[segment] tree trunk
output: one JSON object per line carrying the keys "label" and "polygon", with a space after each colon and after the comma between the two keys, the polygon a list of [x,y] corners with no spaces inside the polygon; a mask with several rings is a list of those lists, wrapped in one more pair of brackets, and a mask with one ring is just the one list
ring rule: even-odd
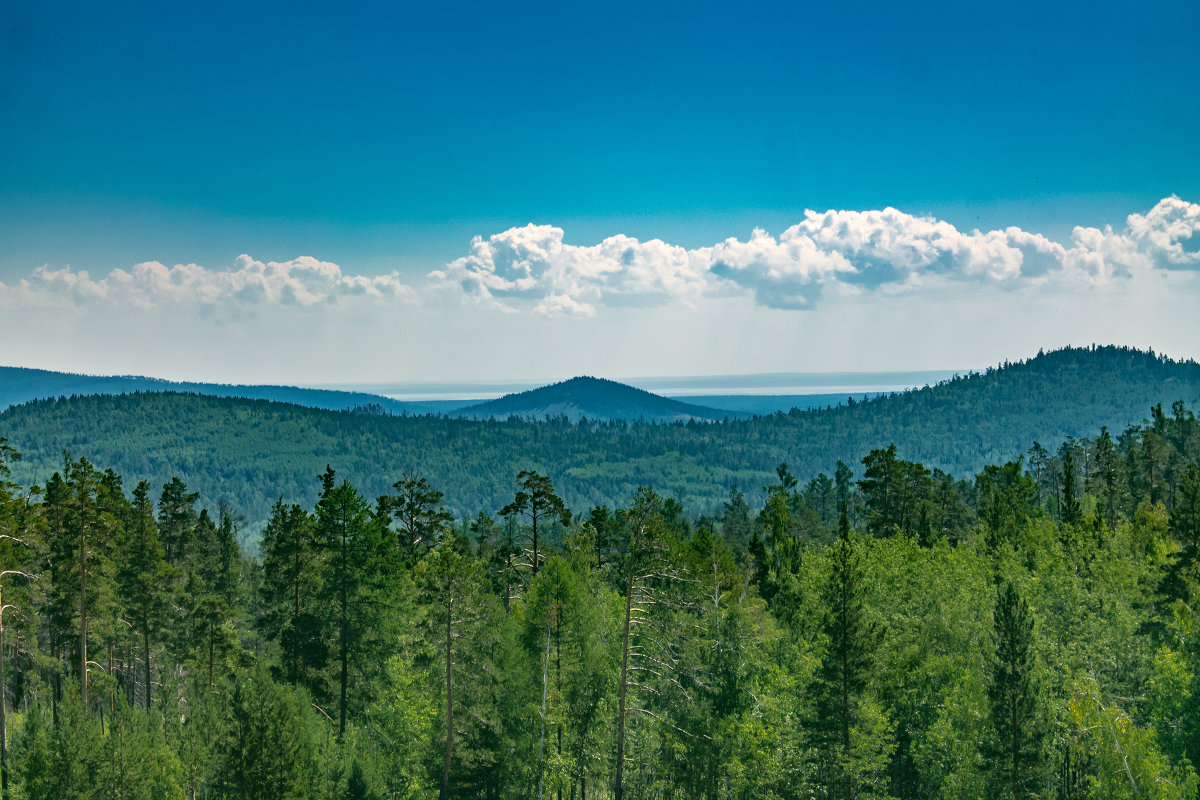
{"label": "tree trunk", "polygon": [[209,625],[208,648],[208,684],[210,688],[214,685],[213,680],[214,646],[215,633],[213,629],[215,625],[210,618]]}
{"label": "tree trunk", "polygon": [[[555,627],[555,651],[556,673],[556,691],[561,694],[561,609],[556,610]],[[557,752],[560,762],[562,757],[562,724],[556,724]],[[560,782],[557,787],[557,800],[562,800],[562,787]]]}
{"label": "tree trunk", "polygon": [[628,672],[629,647],[632,601],[632,591],[634,574],[636,570],[636,550],[631,548],[629,559],[623,631],[622,656],[619,689],[619,707],[617,727],[616,778],[614,796],[615,800],[623,800],[623,770],[625,758],[624,751],[624,743],[626,720],[627,676]]}
{"label": "tree trunk", "polygon": [[54,689],[52,693],[52,716],[53,726],[57,732],[59,723],[59,715],[58,706],[62,691],[61,681],[62,675],[62,666],[60,660],[60,641],[56,632],[52,639],[52,648],[53,658],[52,660],[55,665],[54,676]]}
{"label": "tree trunk", "polygon": [[129,684],[127,692],[127,699],[129,703],[131,711],[135,708],[136,700],[136,665],[133,655],[133,632],[130,628],[127,641],[126,668]]}
{"label": "tree trunk", "polygon": [[550,639],[550,627],[548,624],[546,639],[546,649],[543,673],[543,692],[541,708],[541,733],[539,741],[538,774],[538,800],[542,800],[543,794],[544,760],[544,749],[546,730],[546,713],[549,657]]}
{"label": "tree trunk", "polygon": [[[446,594],[446,630],[445,653],[446,683],[446,739],[442,780],[439,798],[443,800],[449,800],[449,775],[453,746],[453,708],[452,675],[452,603],[449,584],[447,585]],[[450,582],[448,575],[447,584]]]}
{"label": "tree trunk", "polygon": [[532,561],[532,573],[535,578],[538,571],[539,551],[539,547],[537,521],[538,517],[537,515],[536,506],[531,506],[532,533],[533,548]]}
{"label": "tree trunk", "polygon": [[147,712],[151,707],[151,661],[150,656],[149,633],[148,629],[143,631],[143,642],[144,646],[143,650],[145,674],[145,688],[146,708]]}
{"label": "tree trunk", "polygon": [[[841,607],[839,611],[841,617],[842,637],[841,649],[842,717],[842,733],[843,761],[848,760],[851,745],[850,734],[849,660],[849,644],[846,640],[849,626],[848,614],[849,598],[844,582],[841,588]],[[852,781],[850,774],[845,771],[842,776],[843,782],[843,800],[853,800]]]}
{"label": "tree trunk", "polygon": [[4,648],[2,613],[3,609],[2,595],[0,595],[0,797],[4,800],[9,800],[8,778],[7,736],[6,717],[7,708],[6,691],[6,666]]}
{"label": "tree trunk", "polygon": [[80,638],[80,661],[81,667],[80,680],[82,704],[86,707],[87,701],[87,618],[86,595],[86,540],[84,530],[81,526],[79,543],[80,551],[80,585],[81,589],[80,604],[81,629]]}
{"label": "tree trunk", "polygon": [[346,555],[347,545],[347,533],[345,520],[343,520],[341,555],[342,568],[341,573],[340,602],[340,704],[338,741],[342,742],[346,725],[348,670],[348,654],[347,607],[348,603],[347,590],[347,559]]}

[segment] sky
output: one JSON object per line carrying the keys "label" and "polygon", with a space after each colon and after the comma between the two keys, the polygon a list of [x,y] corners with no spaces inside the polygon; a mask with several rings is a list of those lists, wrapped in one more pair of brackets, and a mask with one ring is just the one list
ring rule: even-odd
{"label": "sky", "polygon": [[553,380],[584,373],[608,377],[979,368],[1067,344],[1126,343],[1183,358],[1200,358],[1200,97],[1200,4],[1194,3],[567,3],[98,3],[10,0],[0,18],[0,364],[95,373],[254,383]]}

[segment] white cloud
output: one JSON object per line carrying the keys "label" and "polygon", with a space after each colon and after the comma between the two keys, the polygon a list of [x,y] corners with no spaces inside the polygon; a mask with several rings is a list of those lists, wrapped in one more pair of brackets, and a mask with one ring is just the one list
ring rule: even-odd
{"label": "white cloud", "polygon": [[306,307],[334,303],[341,297],[361,296],[415,303],[417,294],[394,273],[381,276],[346,275],[338,265],[303,256],[286,262],[261,262],[242,254],[230,270],[210,270],[192,263],[168,267],[158,262],[140,263],[127,270],[116,268],[102,278],[95,279],[86,271],[40,267],[11,286],[0,283],[0,307],[17,308],[59,307],[101,304],[117,309],[147,309],[179,306],[202,309],[225,305]]}
{"label": "white cloud", "polygon": [[775,237],[757,228],[746,241],[731,238],[712,246],[688,250],[656,240],[644,242],[618,235],[592,246],[565,245],[560,227],[530,225],[472,241],[471,253],[430,274],[433,285],[455,289],[470,298],[509,311],[531,310],[539,314],[595,316],[598,305],[660,305],[673,299],[688,304],[735,289],[750,293],[761,306],[782,309],[813,309],[830,287],[843,294],[877,291],[892,295],[955,282],[974,282],[1009,288],[1054,281],[1070,286],[1099,286],[1155,269],[1200,266],[1200,207],[1173,196],[1161,201],[1145,215],[1131,214],[1124,231],[1077,227],[1068,246],[1013,226],[1003,230],[962,232],[946,221],[910,215],[889,207],[879,211],[806,211],[804,220]]}
{"label": "white cloud", "polygon": [[1173,195],[1162,200],[1145,215],[1133,214],[1127,218],[1128,236],[1152,257],[1158,259],[1160,264],[1181,266],[1200,265],[1200,205],[1186,202]]}
{"label": "white cloud", "polygon": [[602,300],[609,305],[654,305],[671,300],[689,300],[702,294],[707,284],[706,267],[682,247],[669,245],[657,239],[644,242],[621,234],[588,247],[563,244],[564,230],[553,226],[532,224],[519,228],[513,228],[487,238],[475,237],[469,254],[429,274],[435,285],[456,288],[462,293],[485,304],[511,310],[521,303],[545,314],[565,314],[594,315],[596,303]]}
{"label": "white cloud", "polygon": [[242,254],[228,270],[214,270],[193,264],[142,263],[95,279],[87,271],[43,266],[10,285],[0,284],[0,308],[26,310],[88,306],[113,310],[186,309],[202,316],[222,312],[233,315],[261,307],[329,308],[356,298],[377,301],[380,308],[397,303],[413,304],[438,296],[457,296],[501,311],[549,317],[596,317],[604,309],[675,305],[691,309],[720,297],[743,297],[770,309],[812,310],[827,296],[908,295],[959,286],[1010,288],[1046,286],[1077,292],[1200,266],[1200,206],[1171,195],[1144,214],[1131,214],[1122,230],[1077,227],[1066,244],[1017,228],[962,232],[947,221],[907,214],[898,210],[805,212],[804,219],[775,237],[758,228],[745,240],[734,238],[692,250],[656,239],[644,241],[618,234],[593,245],[566,244],[562,227],[532,224],[473,240],[468,254],[430,273],[427,286],[415,290],[396,273],[376,276],[349,274],[336,264],[305,256],[282,262],[262,262]]}
{"label": "white cloud", "polygon": [[755,229],[747,242],[731,238],[713,247],[699,252],[713,274],[753,291],[759,303],[768,307],[795,309],[811,308],[820,297],[822,285],[835,279],[838,273],[854,274],[858,271],[843,255],[822,250],[811,238],[797,235],[795,227],[787,229],[778,241],[761,229]]}

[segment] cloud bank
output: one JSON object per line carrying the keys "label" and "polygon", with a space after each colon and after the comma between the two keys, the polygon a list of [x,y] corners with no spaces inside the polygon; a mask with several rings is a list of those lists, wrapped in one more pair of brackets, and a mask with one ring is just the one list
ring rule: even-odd
{"label": "cloud bank", "polygon": [[394,273],[382,276],[347,275],[335,264],[304,256],[285,262],[262,262],[241,254],[230,271],[212,270],[193,264],[166,266],[157,262],[142,262],[128,270],[116,269],[96,280],[86,271],[40,267],[11,286],[0,283],[0,307],[32,309],[104,304],[119,309],[190,308],[286,306],[305,307],[335,304],[339,298],[359,296],[414,303],[417,294]]}
{"label": "cloud bank", "polygon": [[756,229],[746,241],[731,238],[712,246],[688,250],[656,239],[644,242],[620,234],[590,246],[564,244],[561,227],[530,225],[472,241],[471,253],[430,274],[431,283],[477,302],[509,311],[530,310],[536,313],[594,315],[598,306],[658,305],[671,301],[693,302],[704,296],[723,295],[738,290],[751,293],[759,305],[779,309],[809,309],[815,307],[825,292],[854,293],[877,291],[892,294],[960,282],[1006,287],[1055,282],[1079,286],[1100,285],[1156,269],[1200,268],[1200,206],[1171,196],[1145,214],[1131,214],[1124,229],[1075,227],[1068,246],[1012,226],[1004,230],[962,232],[947,222],[887,208],[880,211],[807,211],[804,220],[775,236]]}
{"label": "cloud bank", "polygon": [[116,310],[250,308],[272,307],[327,308],[354,297],[383,304],[429,304],[449,298],[509,312],[549,316],[596,316],[601,308],[676,306],[694,307],[706,299],[743,296],[768,309],[815,309],[826,295],[905,295],[945,287],[1057,287],[1071,292],[1170,271],[1200,270],[1200,206],[1171,195],[1144,214],[1130,214],[1123,229],[1076,227],[1067,245],[1015,227],[990,231],[961,231],[948,222],[894,210],[806,212],[804,219],[776,236],[757,229],[745,240],[734,238],[692,250],[656,239],[645,241],[619,234],[592,245],[566,244],[563,228],[532,224],[472,240],[469,253],[428,274],[425,285],[415,289],[394,273],[378,276],[348,274],[336,264],[304,256],[285,262],[262,262],[242,254],[229,270],[213,270],[193,264],[169,266],[150,261],[94,279],[88,272],[41,267],[11,285],[0,284],[0,308],[21,310],[99,305]]}

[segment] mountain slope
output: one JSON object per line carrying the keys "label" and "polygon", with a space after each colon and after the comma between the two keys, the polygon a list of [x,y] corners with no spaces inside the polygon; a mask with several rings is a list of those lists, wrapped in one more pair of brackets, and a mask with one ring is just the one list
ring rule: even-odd
{"label": "mountain slope", "polygon": [[495,512],[513,498],[515,474],[526,468],[549,474],[572,509],[628,503],[639,485],[652,486],[698,513],[717,511],[734,483],[754,499],[774,478],[774,467],[783,460],[801,480],[834,470],[839,459],[856,468],[869,450],[895,442],[899,455],[966,478],[986,465],[1019,458],[1036,439],[1053,451],[1065,437],[1091,436],[1105,425],[1115,434],[1148,416],[1152,404],[1182,401],[1194,409],[1200,402],[1200,366],[1123,348],[1061,350],[918,390],[838,407],[715,423],[538,422],[378,416],[314,410],[280,403],[168,393],[86,397],[29,403],[0,412],[0,432],[26,457],[15,465],[13,477],[25,485],[44,482],[60,464],[64,450],[120,472],[130,482],[145,478],[158,488],[174,474],[200,492],[206,505],[228,500],[252,522],[261,522],[276,498],[311,504],[318,489],[317,475],[329,464],[371,498],[386,493],[405,468],[420,473],[445,494],[451,511],[460,516]]}
{"label": "mountain slope", "polygon": [[664,397],[614,381],[584,376],[523,392],[506,395],[497,399],[468,406],[457,410],[454,415],[476,419],[518,417],[534,419],[563,416],[574,422],[584,419],[597,420],[643,420],[653,422],[685,422],[691,420],[713,421],[740,416],[739,412],[725,411],[703,407]]}
{"label": "mountain slope", "polygon": [[292,403],[313,408],[340,410],[374,407],[391,414],[438,413],[434,410],[369,393],[270,385],[241,385],[170,381],[140,376],[96,376],[17,367],[0,367],[0,409],[37,399],[103,394],[114,395],[138,392],[171,392],[192,393],[218,397],[235,397]]}

